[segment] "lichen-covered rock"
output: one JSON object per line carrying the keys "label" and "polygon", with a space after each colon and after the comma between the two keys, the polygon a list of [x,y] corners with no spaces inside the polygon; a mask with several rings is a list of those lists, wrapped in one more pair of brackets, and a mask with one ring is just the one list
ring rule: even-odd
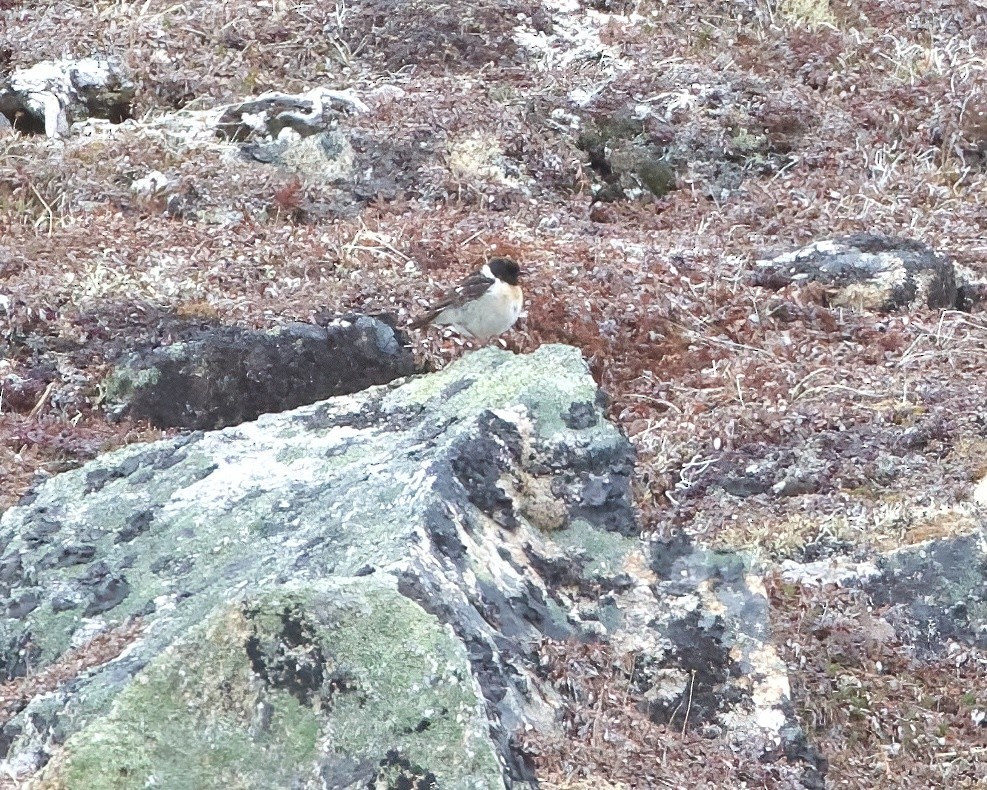
{"label": "lichen-covered rock", "polygon": [[319,87],[302,94],[287,94],[275,92],[267,92],[258,97],[222,107],[215,123],[216,134],[224,139],[236,142],[243,142],[248,140],[267,141],[277,140],[284,130],[289,129],[301,137],[316,135],[334,126],[338,116],[344,112],[366,112],[369,108],[357,97],[349,91],[336,91]]}
{"label": "lichen-covered rock", "polygon": [[352,93],[319,88],[300,95],[268,93],[257,98],[224,107],[216,123],[216,135],[232,142],[242,143],[241,154],[247,159],[280,167],[297,175],[302,183],[317,185],[358,179],[354,150],[346,136],[337,128],[339,116],[347,112],[364,112],[368,108]]}
{"label": "lichen-covered rock", "polygon": [[798,250],[756,261],[755,283],[775,289],[798,283],[819,283],[826,287],[828,305],[858,310],[885,312],[904,308],[913,309],[922,305],[932,308],[954,308],[959,303],[956,276],[952,262],[945,256],[917,241],[866,234],[860,234],[832,240],[819,241]]}
{"label": "lichen-covered rock", "polygon": [[67,133],[72,123],[90,118],[102,118],[118,123],[130,116],[130,108],[136,92],[136,85],[119,58],[97,56],[83,58],[41,62],[27,69],[15,70],[8,79],[0,81],[0,113],[11,119],[19,115],[26,120],[17,127],[23,131],[44,133],[50,137]]}
{"label": "lichen-covered rock", "polygon": [[126,787],[214,787],[229,770],[243,787],[395,787],[394,776],[429,778],[432,786],[499,787],[500,766],[488,736],[484,703],[464,646],[432,616],[402,596],[384,577],[361,580],[286,585],[276,591],[246,596],[219,608],[147,664],[134,681],[120,691],[106,715],[68,739],[44,773],[45,785],[85,788],[102,787],[115,778]]}
{"label": "lichen-covered rock", "polygon": [[594,189],[594,201],[610,202],[649,195],[660,199],[677,188],[676,173],[660,146],[643,141],[643,127],[638,120],[615,118],[593,124],[578,138],[578,146],[588,154],[590,166],[601,182]]}
{"label": "lichen-covered rock", "polygon": [[221,430],[123,449],[48,481],[0,519],[0,585],[7,616],[0,620],[0,670],[7,679],[47,671],[114,624],[140,618],[144,628],[124,652],[50,691],[22,700],[0,731],[0,770],[53,787],[237,786],[256,787],[516,787],[534,784],[530,764],[514,739],[524,728],[553,729],[558,692],[539,673],[535,651],[541,639],[602,639],[633,653],[651,718],[729,738],[755,755],[792,756],[801,736],[791,716],[785,667],[770,644],[765,590],[738,555],[698,552],[685,542],[641,544],[631,499],[632,447],[604,417],[599,393],[578,350],[549,345],[526,357],[485,348],[439,372]]}
{"label": "lichen-covered rock", "polygon": [[950,641],[969,647],[987,648],[987,528],[973,533],[934,540],[912,547],[903,548],[880,558],[877,564],[879,574],[867,579],[863,585],[877,606],[889,606],[887,618],[901,640],[914,646],[924,654],[937,654],[942,652]]}
{"label": "lichen-covered rock", "polygon": [[231,328],[203,331],[193,338],[167,347],[133,354],[119,365],[104,384],[104,399],[115,413],[146,420],[158,426],[209,429],[225,427],[256,418],[259,414],[283,411],[335,395],[348,394],[413,373],[413,359],[399,332],[377,317],[351,315],[337,319],[326,327],[294,323],[270,333]]}

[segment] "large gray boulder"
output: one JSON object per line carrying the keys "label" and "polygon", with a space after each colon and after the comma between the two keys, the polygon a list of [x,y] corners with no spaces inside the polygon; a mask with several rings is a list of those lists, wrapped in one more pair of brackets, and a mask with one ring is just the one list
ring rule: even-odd
{"label": "large gray boulder", "polygon": [[[528,357],[482,349],[442,371],[218,431],[122,449],[48,481],[0,518],[0,583],[6,617],[0,620],[0,672],[23,692],[7,704],[7,720],[0,727],[0,772],[47,787],[512,787],[533,785],[535,778],[517,735],[556,728],[557,692],[539,672],[535,649],[542,639],[604,640],[636,655],[637,679],[652,719],[730,739],[753,758],[811,757],[792,718],[785,667],[770,643],[765,588],[739,555],[698,552],[686,542],[641,544],[631,498],[632,447],[603,414],[600,395],[577,349],[547,345]],[[820,786],[812,764],[804,773],[808,784]]]}

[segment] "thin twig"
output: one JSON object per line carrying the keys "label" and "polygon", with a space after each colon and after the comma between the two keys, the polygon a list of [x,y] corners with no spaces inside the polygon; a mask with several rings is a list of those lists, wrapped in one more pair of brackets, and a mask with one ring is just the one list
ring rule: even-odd
{"label": "thin twig", "polygon": [[[34,185],[33,183],[29,182],[29,186],[36,196],[46,209],[48,216],[48,229],[47,234],[50,238],[53,233],[53,225],[54,215],[51,205],[47,202]],[[35,228],[42,220],[40,219],[35,223]]]}
{"label": "thin twig", "polygon": [[683,724],[681,734],[683,738],[685,737],[689,717],[691,710],[696,671],[692,670],[691,680],[690,684],[688,702]]}
{"label": "thin twig", "polygon": [[47,386],[30,412],[28,416],[32,418],[36,417],[48,400],[57,382],[51,381]]}

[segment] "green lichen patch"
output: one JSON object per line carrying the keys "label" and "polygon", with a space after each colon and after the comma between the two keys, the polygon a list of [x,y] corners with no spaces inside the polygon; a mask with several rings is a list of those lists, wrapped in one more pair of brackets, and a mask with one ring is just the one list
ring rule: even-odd
{"label": "green lichen patch", "polygon": [[622,571],[624,563],[630,553],[639,549],[639,544],[636,538],[629,538],[614,532],[609,532],[597,529],[582,519],[574,519],[569,527],[553,536],[557,545],[568,553],[578,553],[586,556],[588,560],[581,571],[584,578],[590,579],[600,576],[611,576]]}
{"label": "green lichen patch", "polygon": [[[502,408],[522,403],[530,409],[541,434],[547,437],[565,430],[563,416],[575,402],[594,403],[598,392],[579,349],[560,345],[547,345],[539,348],[530,355],[521,357],[493,348],[482,349],[465,357],[452,366],[429,376],[414,379],[385,398],[384,404],[390,408],[426,403],[443,415],[478,414],[484,410]],[[546,389],[545,369],[555,373],[550,391]],[[609,431],[616,434],[612,426],[606,426]]]}
{"label": "green lichen patch", "polygon": [[42,787],[109,788],[316,787],[321,773],[342,770],[341,766],[363,766],[364,781],[399,771],[435,776],[441,786],[501,787],[500,768],[486,736],[483,703],[474,686],[464,648],[431,616],[393,590],[369,579],[273,593],[226,604],[157,658],[116,699],[108,713],[73,735],[44,772]]}

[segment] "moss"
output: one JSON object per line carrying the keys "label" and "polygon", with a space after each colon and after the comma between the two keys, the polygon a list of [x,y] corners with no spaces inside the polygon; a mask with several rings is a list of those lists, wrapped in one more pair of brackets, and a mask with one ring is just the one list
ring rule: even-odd
{"label": "moss", "polygon": [[575,519],[566,530],[554,533],[553,538],[560,548],[568,552],[581,552],[590,558],[583,570],[584,577],[588,579],[598,576],[609,576],[621,572],[625,561],[629,554],[639,548],[638,540],[631,538],[627,538],[615,532],[608,532],[597,529],[581,519]]}
{"label": "moss", "polygon": [[[432,617],[395,591],[370,580],[273,593],[225,606],[157,659],[118,696],[109,713],[71,737],[43,774],[43,786],[73,788],[136,788],[154,785],[178,789],[218,787],[273,788],[303,785],[329,753],[348,764],[377,764],[386,753],[399,754],[412,765],[425,767],[445,786],[501,787],[499,764],[486,738],[482,699],[476,693],[464,648]],[[302,697],[282,675],[299,664],[292,659],[278,666],[272,657],[293,652],[322,660],[308,697]],[[273,646],[274,654],[264,654],[255,645]]]}
{"label": "moss", "polygon": [[160,376],[160,371],[156,368],[134,369],[124,366],[117,368],[112,374],[105,379],[101,387],[100,402],[105,403],[113,403],[121,401],[136,391],[156,384]]}
{"label": "moss", "polygon": [[[65,759],[55,767],[53,777],[67,788],[138,788],[152,784],[172,788],[200,788],[221,786],[262,787],[287,786],[305,775],[304,764],[314,757],[319,727],[318,715],[285,692],[264,690],[256,683],[242,647],[245,633],[243,619],[228,611],[190,634],[190,638],[166,653],[117,698],[110,713],[67,741]],[[251,728],[251,722],[261,701],[273,707],[268,726]]]}
{"label": "moss", "polygon": [[597,119],[595,125],[595,138],[601,142],[608,143],[613,141],[630,140],[644,133],[644,126],[643,122],[627,115],[621,114]]}
{"label": "moss", "polygon": [[649,158],[643,160],[637,168],[637,173],[642,182],[649,191],[657,197],[662,197],[676,189],[676,178],[674,170],[665,162],[659,159]]}
{"label": "moss", "polygon": [[47,666],[55,660],[70,648],[73,634],[80,624],[81,618],[81,609],[54,613],[48,605],[37,609],[31,613],[31,629],[33,645],[39,650],[40,666]]}
{"label": "moss", "polygon": [[482,725],[482,700],[477,694],[462,647],[441,626],[436,619],[393,591],[381,587],[369,590],[365,600],[351,599],[340,606],[337,596],[318,596],[313,602],[313,611],[330,613],[319,618],[327,637],[326,645],[339,665],[346,667],[364,693],[342,695],[333,704],[335,747],[342,753],[360,757],[390,741],[413,763],[427,766],[440,777],[452,778],[462,760],[472,772],[487,773],[497,764],[493,754],[476,738]]}
{"label": "moss", "polygon": [[730,145],[732,150],[736,155],[746,158],[753,157],[766,151],[768,146],[768,141],[765,135],[754,134],[745,129],[739,129],[732,136],[730,140]]}

